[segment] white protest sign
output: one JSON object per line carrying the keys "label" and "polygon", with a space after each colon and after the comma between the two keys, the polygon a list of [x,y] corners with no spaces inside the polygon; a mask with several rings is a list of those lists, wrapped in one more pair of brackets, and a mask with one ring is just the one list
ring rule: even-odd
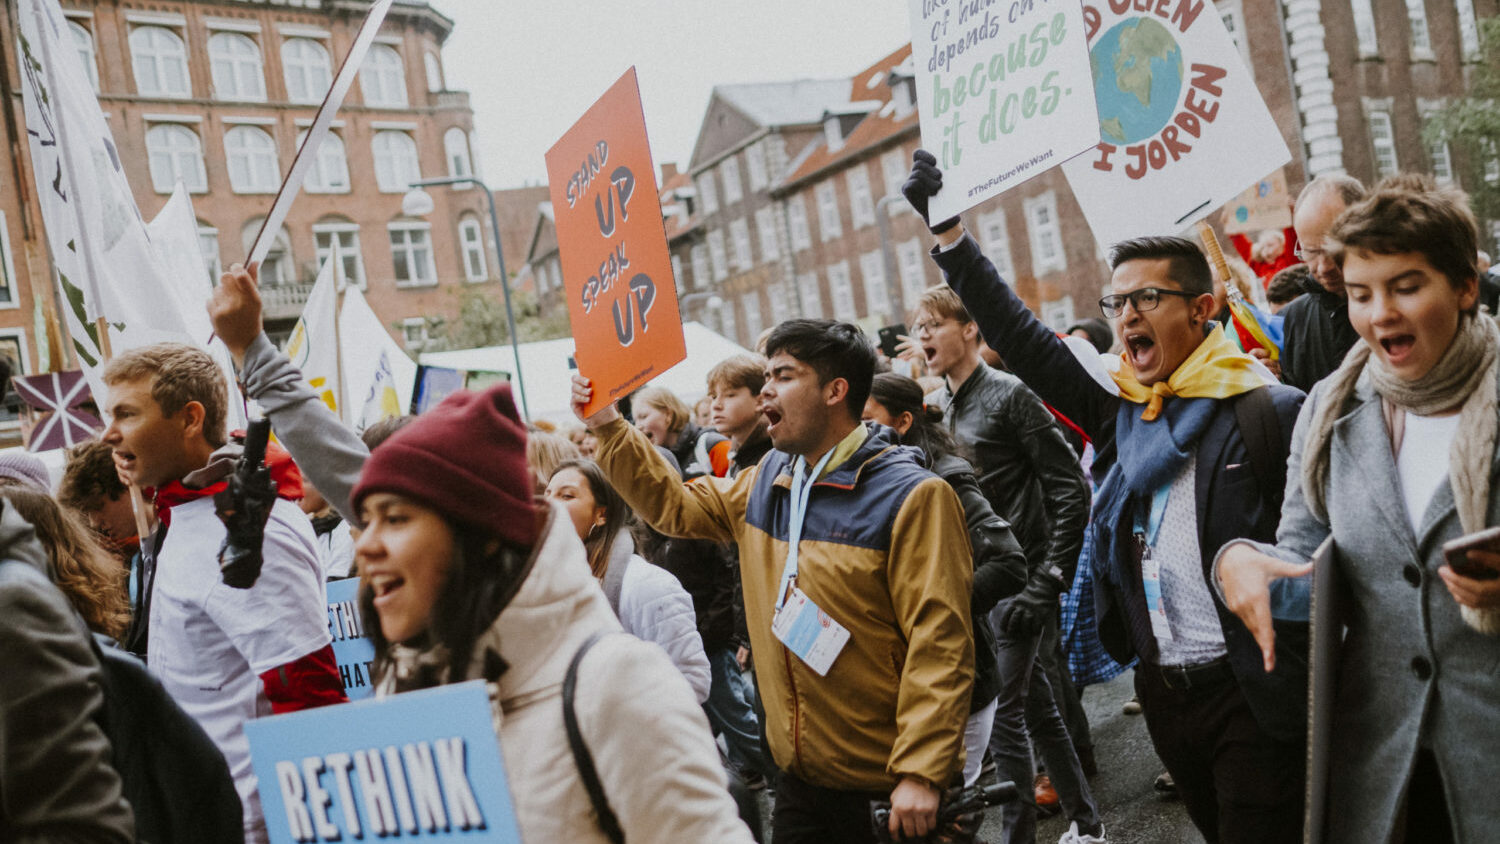
{"label": "white protest sign", "polygon": [[1084,7],[1102,140],[1095,151],[1069,161],[1063,168],[1097,240],[1106,246],[1132,237],[1178,233],[1236,197],[1243,189],[1290,160],[1290,152],[1211,0],[1093,0]]}
{"label": "white protest sign", "polygon": [[914,62],[923,146],[935,155],[944,174],[944,188],[929,201],[930,218],[935,221],[954,216],[1097,145],[1100,138],[1082,9],[1077,0],[1016,0],[1008,3],[980,0],[910,0]]}

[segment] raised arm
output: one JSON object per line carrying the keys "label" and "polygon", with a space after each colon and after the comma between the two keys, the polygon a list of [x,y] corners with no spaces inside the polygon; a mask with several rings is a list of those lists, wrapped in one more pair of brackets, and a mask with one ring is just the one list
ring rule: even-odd
{"label": "raised arm", "polygon": [[[1051,405],[1092,435],[1098,434],[1100,424],[1112,418],[1116,405],[1115,398],[1086,371],[1059,337],[1032,313],[1005,281],[956,217],[931,227],[940,244],[932,256],[978,326],[985,342],[1003,358],[1007,367]],[[902,190],[908,200],[926,221],[927,200],[943,186],[935,158],[923,150],[916,151],[913,170]]]}
{"label": "raised arm", "polygon": [[301,371],[282,353],[276,350],[263,330],[261,301],[254,273],[237,264],[222,276],[208,307],[215,330],[234,356],[245,393],[259,404],[270,420],[277,438],[297,462],[300,470],[351,525],[360,523],[348,500],[369,452],[357,434],[338,419],[306,383]]}

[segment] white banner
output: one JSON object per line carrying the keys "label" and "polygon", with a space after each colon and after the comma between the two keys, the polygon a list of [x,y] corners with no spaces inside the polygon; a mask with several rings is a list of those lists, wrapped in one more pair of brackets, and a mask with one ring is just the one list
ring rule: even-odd
{"label": "white banner", "polygon": [[1137,0],[1095,0],[1084,7],[1102,141],[1094,151],[1069,161],[1063,168],[1097,240],[1104,246],[1138,236],[1176,234],[1235,198],[1242,190],[1290,160],[1290,152],[1213,4],[1207,0],[1164,0],[1148,3]]}
{"label": "white banner", "polygon": [[937,157],[945,186],[929,201],[930,219],[935,222],[958,214],[1097,145],[1100,136],[1082,8],[1076,0],[1037,4],[1030,1],[991,5],[950,0],[909,0],[914,64],[923,147]]}

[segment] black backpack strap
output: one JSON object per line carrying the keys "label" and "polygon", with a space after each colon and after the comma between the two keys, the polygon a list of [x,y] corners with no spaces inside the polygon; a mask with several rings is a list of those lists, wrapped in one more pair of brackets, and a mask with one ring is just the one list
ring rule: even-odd
{"label": "black backpack strap", "polygon": [[624,844],[624,836],[616,816],[609,805],[592,758],[578,724],[574,704],[579,666],[586,653],[605,635],[605,631],[598,631],[591,635],[579,648],[572,657],[565,676],[562,690],[564,723],[570,748],[581,778],[597,817],[598,825],[607,838],[615,844]]}
{"label": "black backpack strap", "polygon": [[1279,516],[1286,483],[1287,455],[1282,442],[1281,427],[1268,387],[1262,386],[1241,394],[1233,400],[1237,424],[1248,454],[1248,458],[1261,490],[1262,497]]}

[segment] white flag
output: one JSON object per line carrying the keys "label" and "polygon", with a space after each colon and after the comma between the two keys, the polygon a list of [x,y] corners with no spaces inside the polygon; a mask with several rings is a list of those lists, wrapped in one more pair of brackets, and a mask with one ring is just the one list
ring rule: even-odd
{"label": "white flag", "polygon": [[288,341],[286,351],[293,364],[301,370],[307,383],[332,411],[347,421],[347,414],[342,411],[347,405],[347,390],[341,395],[339,389],[339,359],[334,324],[337,294],[334,277],[335,260],[325,261],[304,307],[303,315],[294,328]]}

